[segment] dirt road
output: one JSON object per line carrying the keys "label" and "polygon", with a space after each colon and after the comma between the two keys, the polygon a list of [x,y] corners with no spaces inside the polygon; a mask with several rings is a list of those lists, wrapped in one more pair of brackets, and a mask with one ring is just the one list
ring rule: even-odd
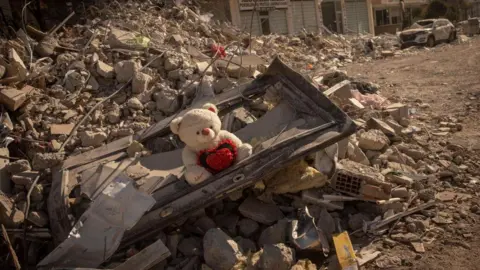
{"label": "dirt road", "polygon": [[429,50],[420,52],[416,55],[410,56],[401,56],[397,58],[389,58],[364,64],[355,64],[347,67],[348,75],[358,77],[381,85],[381,94],[390,98],[394,97],[406,103],[427,103],[431,106],[431,110],[421,110],[421,113],[425,113],[437,118],[452,116],[457,117],[466,123],[464,131],[449,139],[470,149],[480,150],[479,128],[472,123],[478,123],[480,115],[478,111],[480,107],[476,98],[480,99],[480,38],[477,37],[464,44],[448,45],[444,44],[439,47]]}
{"label": "dirt road", "polygon": [[[381,94],[391,99],[410,104],[416,111],[412,122],[431,131],[437,127],[439,122],[452,117],[462,122],[463,130],[443,137],[435,137],[431,139],[440,146],[436,150],[439,155],[442,151],[441,146],[450,143],[460,145],[471,151],[468,158],[478,165],[478,154],[480,150],[479,102],[480,96],[480,38],[474,38],[469,43],[450,45],[445,45],[429,50],[422,51],[412,56],[402,56],[361,64],[353,64],[347,67],[348,75],[379,84]],[[448,269],[463,270],[480,269],[480,237],[478,233],[480,226],[478,222],[479,216],[471,211],[472,205],[478,204],[478,187],[470,187],[460,184],[452,183],[452,190],[466,192],[472,196],[471,200],[446,203],[443,209],[438,210],[453,213],[453,223],[434,226],[441,229],[436,234],[436,239],[430,244],[425,244],[426,253],[416,253],[410,244],[398,244],[392,248],[388,247],[381,253],[402,261],[391,264],[397,266],[387,269]],[[367,269],[376,269],[379,265],[371,264]],[[437,185],[445,187],[446,183],[439,181]]]}

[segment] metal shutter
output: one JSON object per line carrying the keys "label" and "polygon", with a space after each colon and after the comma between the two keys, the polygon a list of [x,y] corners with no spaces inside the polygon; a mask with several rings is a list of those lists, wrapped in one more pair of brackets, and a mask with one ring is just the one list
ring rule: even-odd
{"label": "metal shutter", "polygon": [[292,8],[294,28],[294,33],[298,33],[305,28],[309,32],[318,32],[318,28],[316,15],[315,8],[315,1],[293,1],[292,4]]}
{"label": "metal shutter", "polygon": [[[240,12],[241,18],[241,29],[246,32],[250,32],[251,23],[252,19],[252,12],[254,11],[242,11]],[[253,18],[252,31],[252,35],[261,35],[262,33],[260,26],[260,22],[257,11],[255,14]]]}
{"label": "metal shutter", "polygon": [[271,11],[269,13],[270,28],[272,33],[283,34],[288,34],[287,18],[286,11],[285,9],[279,9]]}
{"label": "metal shutter", "polygon": [[366,1],[364,0],[352,0],[345,3],[346,7],[347,33],[366,33],[370,32],[369,29],[368,11]]}

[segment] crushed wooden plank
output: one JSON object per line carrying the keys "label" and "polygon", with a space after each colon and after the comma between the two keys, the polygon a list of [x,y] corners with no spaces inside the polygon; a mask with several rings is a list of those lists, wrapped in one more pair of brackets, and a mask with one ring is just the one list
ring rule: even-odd
{"label": "crushed wooden plank", "polygon": [[436,202],[435,201],[432,201],[428,202],[400,213],[398,213],[378,222],[372,223],[370,226],[370,231],[375,231],[392,222],[394,222],[399,219],[408,216],[412,214],[430,207],[436,204]]}
{"label": "crushed wooden plank", "polygon": [[132,257],[122,264],[113,269],[116,270],[129,270],[133,269],[142,270],[146,270],[151,268],[164,260],[170,256],[171,254],[169,250],[160,239],[155,242],[138,253]]}
{"label": "crushed wooden plank", "polygon": [[72,123],[70,124],[52,124],[50,127],[50,134],[53,135],[69,135],[72,130],[73,130],[74,126],[74,124]]}
{"label": "crushed wooden plank", "polygon": [[69,169],[86,164],[90,163],[104,157],[126,149],[133,141],[133,136],[127,136],[95,149],[72,157],[67,159],[63,164],[62,169]]}
{"label": "crushed wooden plank", "polygon": [[1,226],[3,237],[8,246],[10,254],[11,254],[15,267],[18,270],[22,269],[21,268],[17,255],[14,248],[13,248],[6,230],[3,224],[0,224]]}

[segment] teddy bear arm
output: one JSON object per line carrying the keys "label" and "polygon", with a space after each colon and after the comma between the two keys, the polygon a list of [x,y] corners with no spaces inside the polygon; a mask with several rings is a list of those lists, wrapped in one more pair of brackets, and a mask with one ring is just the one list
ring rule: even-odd
{"label": "teddy bear arm", "polygon": [[182,159],[183,163],[185,166],[196,165],[197,163],[197,156],[195,152],[187,148],[184,148],[182,154]]}
{"label": "teddy bear arm", "polygon": [[234,134],[224,130],[222,130],[219,132],[219,136],[222,140],[224,139],[228,139],[232,140],[233,143],[239,147],[244,143],[235,135]]}
{"label": "teddy bear arm", "polygon": [[219,135],[223,139],[228,139],[232,140],[235,145],[237,145],[238,153],[238,159],[236,160],[240,161],[247,158],[247,157],[251,156],[252,152],[252,147],[251,145],[247,143],[243,143],[237,136],[232,133],[225,131],[222,130]]}

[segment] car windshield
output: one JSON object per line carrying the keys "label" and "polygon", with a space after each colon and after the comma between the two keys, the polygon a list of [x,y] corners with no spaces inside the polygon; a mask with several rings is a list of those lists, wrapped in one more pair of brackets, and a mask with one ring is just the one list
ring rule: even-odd
{"label": "car windshield", "polygon": [[433,26],[434,21],[430,20],[424,20],[422,21],[418,21],[411,26],[410,29],[429,28],[432,28]]}

